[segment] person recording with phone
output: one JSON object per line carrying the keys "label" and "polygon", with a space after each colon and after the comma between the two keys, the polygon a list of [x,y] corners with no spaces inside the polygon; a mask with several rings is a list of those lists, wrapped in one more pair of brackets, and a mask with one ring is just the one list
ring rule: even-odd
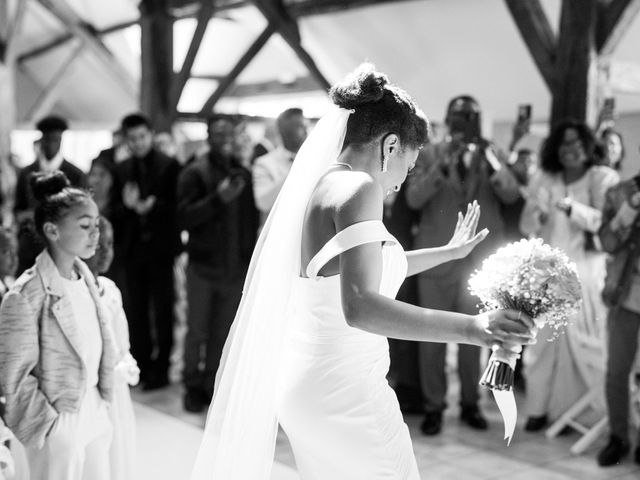
{"label": "person recording with phone", "polygon": [[208,126],[209,151],[198,156],[182,170],[178,180],[178,215],[180,227],[189,233],[187,248],[188,257],[187,278],[187,333],[185,339],[183,380],[186,390],[183,400],[185,411],[200,412],[208,405],[213,393],[214,379],[224,344],[241,297],[243,282],[255,244],[258,225],[258,212],[255,206],[250,172],[234,154],[235,136],[233,123],[225,117],[211,117]]}
{"label": "person recording with phone", "polygon": [[[490,233],[488,238],[463,260],[451,261],[423,273],[418,276],[418,298],[420,306],[472,314],[478,313],[475,300],[467,291],[467,279],[485,257],[504,242],[505,227],[500,206],[517,201],[519,196],[518,183],[506,164],[506,157],[481,135],[481,113],[479,103],[467,94],[452,99],[448,106],[445,122],[449,133],[443,142],[426,145],[419,155],[413,175],[408,180],[406,195],[408,206],[419,213],[419,225],[414,241],[414,248],[432,247],[444,243],[454,230],[456,213],[476,199],[482,210],[479,229],[488,228]],[[420,377],[425,403],[425,417],[420,429],[426,435],[435,435],[441,431],[447,388],[445,369],[446,344],[424,342],[419,345]],[[480,347],[460,344],[458,348],[458,370],[461,385],[460,412],[461,420],[473,429],[484,430],[489,427],[478,407],[478,383],[480,375]]]}

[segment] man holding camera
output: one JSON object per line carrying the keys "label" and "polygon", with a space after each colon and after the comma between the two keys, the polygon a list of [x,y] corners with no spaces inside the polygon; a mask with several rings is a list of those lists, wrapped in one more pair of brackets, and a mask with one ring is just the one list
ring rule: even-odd
{"label": "man holding camera", "polygon": [[[480,244],[464,259],[448,262],[418,276],[418,299],[421,307],[476,314],[478,301],[469,294],[467,284],[470,275],[488,255],[504,242],[504,223],[501,212],[501,205],[515,202],[519,197],[518,183],[508,168],[503,155],[496,152],[491,144],[481,136],[479,105],[471,96],[457,96],[450,101],[445,122],[449,133],[443,142],[428,145],[420,152],[413,175],[409,179],[406,193],[408,205],[420,213],[419,225],[413,248],[437,247],[447,243],[454,231],[458,212],[466,211],[467,205],[475,200],[480,204],[482,212],[477,230],[489,228],[489,237]],[[441,431],[443,411],[446,407],[447,379],[445,369],[447,344],[424,342],[419,345],[420,379],[425,401],[425,418],[421,426],[424,435],[436,435]],[[484,430],[489,426],[478,407],[478,383],[480,376],[480,347],[460,344],[458,348],[458,370],[461,386],[460,419],[473,429]]]}
{"label": "man holding camera", "polygon": [[234,155],[234,124],[224,117],[212,117],[208,124],[208,137],[209,151],[198,156],[181,172],[178,182],[178,215],[180,226],[188,232],[187,298],[188,302],[187,331],[185,339],[183,381],[185,386],[184,407],[187,411],[201,412],[211,400],[215,377],[224,344],[241,298],[243,282],[255,243],[258,224],[258,215],[254,205],[250,173]]}

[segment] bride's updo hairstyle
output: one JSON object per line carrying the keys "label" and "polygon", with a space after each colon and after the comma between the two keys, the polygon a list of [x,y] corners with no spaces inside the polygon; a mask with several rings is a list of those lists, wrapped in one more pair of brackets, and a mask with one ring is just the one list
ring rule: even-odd
{"label": "bride's updo hairstyle", "polygon": [[332,87],[329,93],[334,103],[338,106],[353,111],[349,118],[343,148],[351,144],[358,145],[366,144],[384,134],[395,133],[399,138],[403,148],[419,148],[427,141],[428,129],[428,121],[424,114],[405,91],[390,83],[386,75],[376,71],[372,64],[364,63],[342,81]]}
{"label": "bride's updo hairstyle", "polygon": [[50,173],[33,175],[30,180],[30,184],[36,203],[34,214],[35,229],[40,235],[44,237],[43,227],[46,222],[57,223],[69,213],[73,208],[93,199],[88,191],[70,186],[70,182],[64,173],[60,171],[55,171]]}

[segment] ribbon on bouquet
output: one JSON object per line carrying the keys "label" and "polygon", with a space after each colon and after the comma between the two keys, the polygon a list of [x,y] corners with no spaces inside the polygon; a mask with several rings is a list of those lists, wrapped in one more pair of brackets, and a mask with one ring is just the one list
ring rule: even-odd
{"label": "ribbon on bouquet", "polygon": [[505,433],[504,434],[504,439],[507,440],[507,446],[509,446],[515,430],[517,415],[517,408],[514,395],[513,390],[492,390],[495,400],[503,419]]}
{"label": "ribbon on bouquet", "polygon": [[481,379],[480,384],[491,389],[493,395],[502,417],[505,431],[504,438],[509,446],[514,433],[517,419],[517,408],[513,391],[513,378],[516,362],[520,355],[521,348],[518,348],[518,352],[510,351],[494,345],[492,348],[493,354],[489,360],[488,365]]}

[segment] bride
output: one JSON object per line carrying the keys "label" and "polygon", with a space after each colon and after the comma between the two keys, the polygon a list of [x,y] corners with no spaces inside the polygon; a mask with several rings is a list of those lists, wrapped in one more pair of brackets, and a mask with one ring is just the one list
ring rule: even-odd
{"label": "bride", "polygon": [[427,139],[428,121],[406,93],[388,82],[387,77],[365,63],[329,92],[336,107],[321,119],[301,149],[259,239],[246,280],[242,300],[225,348],[202,442],[191,480],[268,480],[271,470],[278,424],[282,426],[291,444],[302,480],[419,479],[407,425],[403,421],[395,394],[386,381],[389,362],[387,337],[420,341],[467,343],[484,346],[499,344],[514,348],[533,339],[534,326],[531,319],[512,311],[498,311],[474,316],[421,308],[393,300],[404,278],[450,260],[465,257],[489,232],[475,233],[480,212],[477,204],[469,205],[465,216],[459,215],[457,227],[448,246],[405,252],[382,224],[384,195],[400,186],[415,163],[419,148]]}

